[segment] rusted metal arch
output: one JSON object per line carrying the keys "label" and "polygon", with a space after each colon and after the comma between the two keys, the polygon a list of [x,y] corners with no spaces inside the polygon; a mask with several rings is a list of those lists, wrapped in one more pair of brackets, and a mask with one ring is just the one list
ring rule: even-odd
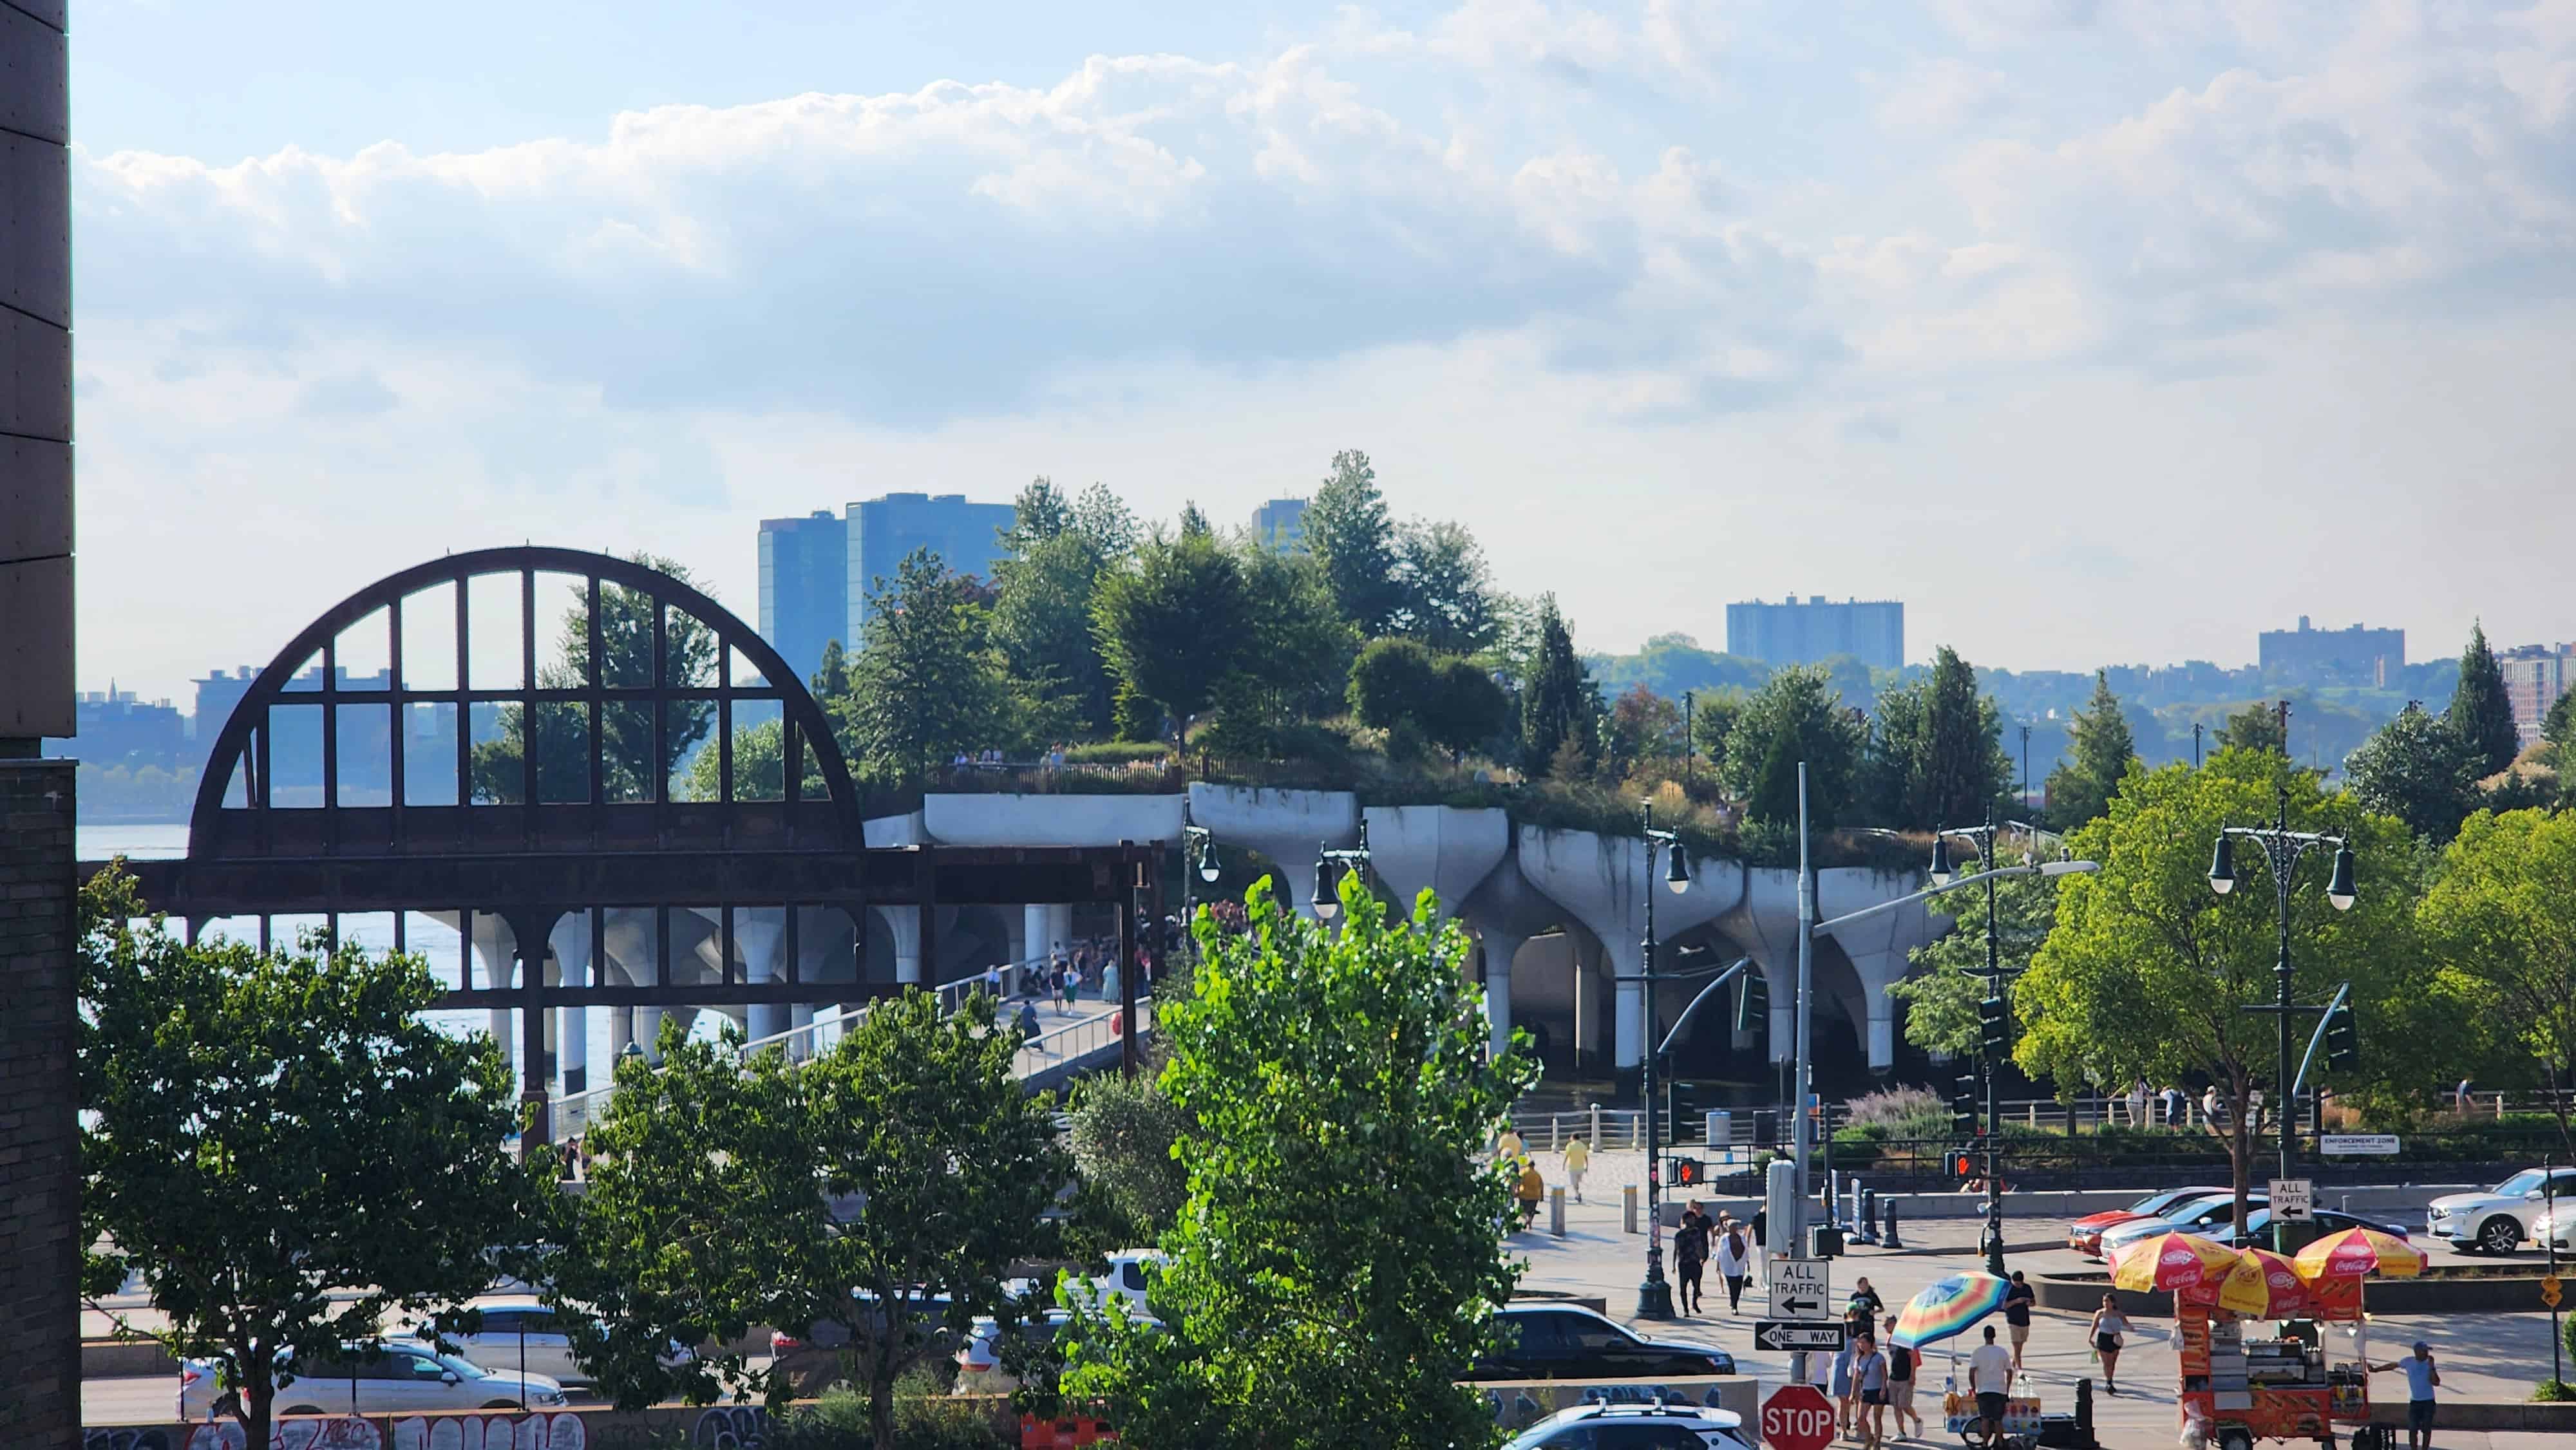
{"label": "rusted metal arch", "polygon": [[[611,555],[545,546],[522,545],[450,555],[385,577],[347,597],[310,623],[266,666],[240,700],[209,751],[191,819],[191,858],[236,853],[241,845],[228,829],[224,796],[236,772],[245,772],[244,810],[262,819],[271,811],[269,771],[260,755],[272,706],[322,707],[324,810],[337,811],[336,750],[340,706],[384,704],[394,710],[389,807],[398,851],[406,810],[522,810],[533,836],[540,811],[668,808],[668,782],[657,780],[650,802],[612,803],[605,800],[601,714],[606,703],[651,704],[658,743],[671,701],[714,698],[721,706],[715,730],[727,792],[732,778],[730,701],[738,692],[723,667],[725,648],[739,651],[763,677],[752,698],[775,694],[789,728],[783,741],[782,794],[791,807],[801,796],[804,751],[810,748],[827,797],[828,834],[854,848],[860,843],[861,801],[828,720],[797,674],[755,630],[702,591],[668,575]],[[519,702],[531,737],[540,703],[587,704],[589,801],[544,804],[535,789],[535,751],[524,751],[522,800],[514,805],[470,806],[463,762],[476,695]],[[540,572],[585,577],[591,636],[589,679],[572,690],[541,688],[534,677],[538,626],[534,584]],[[509,574],[522,578],[519,632],[523,676],[514,691],[471,688],[466,585],[473,578]],[[455,703],[459,744],[458,804],[453,808],[405,806],[400,709],[409,703]],[[452,689],[414,690],[405,687],[402,665],[401,601],[423,590],[453,584],[457,591],[457,681]],[[602,677],[598,600],[603,583],[622,585],[656,601],[652,680],[641,686],[610,686]],[[392,662],[389,690],[339,689],[335,644],[341,633],[384,609]],[[664,622],[675,607],[714,630],[719,648],[716,684],[710,688],[669,682]],[[301,665],[317,658],[322,670],[319,690],[289,689]]]}

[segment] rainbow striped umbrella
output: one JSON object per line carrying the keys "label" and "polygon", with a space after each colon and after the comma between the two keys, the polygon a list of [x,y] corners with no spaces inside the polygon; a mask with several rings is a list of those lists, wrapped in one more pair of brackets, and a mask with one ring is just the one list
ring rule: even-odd
{"label": "rainbow striped umbrella", "polygon": [[1916,1294],[1900,1313],[1892,1343],[1900,1347],[1917,1348],[1959,1335],[2002,1306],[2009,1281],[1985,1272],[1969,1272],[1945,1277]]}

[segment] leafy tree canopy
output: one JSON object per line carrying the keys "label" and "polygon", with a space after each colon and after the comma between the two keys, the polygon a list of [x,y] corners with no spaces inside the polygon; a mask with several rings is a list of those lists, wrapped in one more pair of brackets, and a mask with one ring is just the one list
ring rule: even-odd
{"label": "leafy tree canopy", "polygon": [[2576,1135],[2570,1131],[2569,1089],[2576,1088],[2576,918],[2568,908],[2576,899],[2576,813],[2524,810],[2502,815],[2480,812],[2469,817],[2443,855],[2441,872],[2420,907],[2420,927],[2437,963],[2477,984],[2476,999],[2491,1005],[2485,1016],[2546,1071],[2565,1151],[2576,1154]]}
{"label": "leafy tree canopy", "polygon": [[2051,817],[2060,828],[2072,828],[2102,815],[2136,757],[2133,734],[2118,697],[2109,688],[2106,673],[2097,673],[2095,691],[2086,708],[2075,715],[2070,729],[2073,759],[2050,773],[2047,785]]}
{"label": "leafy tree canopy", "polygon": [[1587,767],[1598,756],[1601,704],[1598,690],[1573,646],[1570,627],[1561,615],[1552,594],[1539,599],[1534,651],[1523,673],[1522,720],[1522,770],[1532,777],[1542,777],[1568,763]]}
{"label": "leafy tree canopy", "polygon": [[1340,613],[1367,637],[1390,633],[1405,605],[1404,591],[1397,576],[1398,560],[1396,531],[1367,453],[1347,449],[1333,455],[1332,471],[1322,482],[1301,518],[1304,546],[1323,567],[1326,584]]}
{"label": "leafy tree canopy", "polygon": [[1518,1049],[1488,1061],[1485,1018],[1459,967],[1472,945],[1425,891],[1410,920],[1396,920],[1352,875],[1340,887],[1346,924],[1339,933],[1290,915],[1259,885],[1248,898],[1253,931],[1233,937],[1204,914],[1194,926],[1203,956],[1186,994],[1160,1011],[1172,1055],[1161,1085],[1199,1129],[1177,1139],[1189,1195],[1163,1245],[1172,1261],[1149,1288],[1160,1330],[1080,1307],[1067,1332],[1066,1394],[1106,1401],[1126,1443],[1148,1450],[1491,1444],[1495,1434],[1483,1396],[1456,1383],[1484,1348],[1519,1272],[1501,1243],[1511,1189],[1482,1152],[1536,1071]]}
{"label": "leafy tree canopy", "polygon": [[2415,834],[2435,844],[2447,843],[2457,832],[2463,818],[2475,807],[2476,775],[2470,749],[2447,718],[2434,716],[2412,703],[2345,760],[2345,773],[2349,789],[2366,809],[2397,817]]}
{"label": "leafy tree canopy", "polygon": [[949,570],[934,552],[918,548],[902,560],[892,585],[880,577],[871,593],[863,646],[851,671],[851,693],[833,706],[855,768],[869,780],[895,782],[921,780],[961,752],[1002,745],[1014,732],[1011,689],[1002,659],[986,645],[986,610],[976,602],[972,581]]}
{"label": "leafy tree canopy", "polygon": [[1461,523],[1414,521],[1399,530],[1394,554],[1399,600],[1394,627],[1440,654],[1473,655],[1504,644],[1515,623],[1516,603],[1495,586],[1485,554],[1471,532]]}
{"label": "leafy tree canopy", "polygon": [[1729,796],[1745,802],[1748,814],[1756,820],[1794,825],[1797,819],[1797,767],[1803,760],[1808,766],[1809,815],[1816,828],[1830,828],[1849,814],[1864,743],[1864,726],[1845,708],[1821,666],[1789,666],[1778,671],[1736,709],[1720,755],[1718,778]]}
{"label": "leafy tree canopy", "polygon": [[2464,745],[2475,777],[2482,778],[2507,768],[2521,749],[2503,676],[2480,625],[2474,624],[2471,637],[2461,657],[2459,678],[2446,711],[2446,721]]}
{"label": "leafy tree canopy", "polygon": [[443,990],[419,957],[326,949],[317,933],[272,955],[220,937],[186,946],[146,912],[130,874],[110,869],[81,887],[79,1070],[85,1114],[82,1149],[84,1222],[114,1248],[90,1287],[139,1271],[163,1327],[129,1326],[181,1357],[212,1359],[236,1400],[247,1443],[267,1444],[283,1363],[299,1355],[338,1358],[341,1345],[377,1335],[390,1315],[428,1316],[485,1291],[505,1266],[496,1248],[526,1242],[555,1190],[545,1153],[523,1169],[504,1147],[518,1112],[506,1062],[488,1037],[453,1038],[422,1018]]}
{"label": "leafy tree canopy", "polygon": [[1156,702],[1183,721],[1206,708],[1217,686],[1241,661],[1252,613],[1240,562],[1209,533],[1150,538],[1122,566],[1103,575],[1094,596],[1092,629],[1113,675],[1136,695]]}

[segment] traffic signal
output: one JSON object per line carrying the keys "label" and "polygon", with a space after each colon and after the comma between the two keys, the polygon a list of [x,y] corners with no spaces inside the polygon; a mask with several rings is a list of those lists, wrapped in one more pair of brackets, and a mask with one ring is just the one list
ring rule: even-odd
{"label": "traffic signal", "polygon": [[1978,1114],[1979,1080],[1975,1073],[1969,1072],[1958,1075],[1950,1103],[1955,1136],[1974,1137],[1978,1130]]}
{"label": "traffic signal", "polygon": [[1703,1159],[1676,1156],[1668,1159],[1671,1170],[1671,1182],[1676,1187],[1699,1187],[1707,1185],[1708,1177]]}
{"label": "traffic signal", "polygon": [[2338,1009],[2328,1020],[2324,1042],[2327,1070],[2335,1072],[2350,1071],[2359,1065],[2359,1052],[2357,1025],[2352,1008],[2348,1005]]}
{"label": "traffic signal", "polygon": [[1979,1001],[1979,1015],[1982,1047],[1987,1053],[2000,1055],[2009,1048],[2009,1020],[2007,1003],[2001,996],[1989,995]]}
{"label": "traffic signal", "polygon": [[1976,1165],[1974,1154],[1963,1150],[1955,1150],[1946,1155],[1946,1162],[1951,1176],[1964,1180],[1979,1176]]}

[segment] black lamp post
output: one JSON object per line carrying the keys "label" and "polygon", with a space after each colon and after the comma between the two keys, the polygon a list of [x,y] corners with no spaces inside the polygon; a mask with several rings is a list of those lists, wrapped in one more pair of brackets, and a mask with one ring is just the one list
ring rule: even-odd
{"label": "black lamp post", "polygon": [[1190,943],[1191,960],[1196,961],[1192,876],[1212,886],[1222,875],[1215,849],[1211,830],[1195,824],[1188,798],[1185,793],[1183,801],[1183,824],[1182,921],[1184,941]]}
{"label": "black lamp post", "polygon": [[1936,887],[1947,886],[1954,874],[1947,843],[1952,836],[1975,842],[1981,872],[1986,873],[1985,975],[1988,992],[1979,1005],[1985,1120],[1983,1166],[1986,1188],[1986,1217],[1980,1245],[1989,1274],[2004,1275],[2002,1208],[1997,1152],[2000,1136],[1998,1084],[2001,1051],[2008,1046],[2008,1014],[1999,949],[1999,928],[1993,848],[1998,826],[1989,818],[1979,826],[1936,829],[1929,877]]}
{"label": "black lamp post", "polygon": [[[2345,837],[2289,830],[2287,821],[2289,794],[2286,778],[2277,787],[2276,823],[2267,827],[2224,827],[2215,842],[2208,878],[2212,889],[2224,897],[2237,883],[2231,840],[2239,838],[2258,843],[2272,872],[2276,889],[2278,932],[2276,968],[2277,1003],[2246,1007],[2246,1011],[2279,1015],[2279,1176],[2286,1180],[2292,1173],[2296,1147],[2295,1136],[2293,1036],[2296,1015],[2327,1011],[2322,1007],[2302,1007],[2295,1002],[2293,965],[2290,950],[2291,903],[2295,869],[2302,856],[2312,848],[2335,848],[2327,896],[2335,910],[2350,910],[2356,899],[2355,858]],[[2286,1218],[2274,1217],[2275,1245],[2283,1252],[2293,1251],[2292,1228]]]}
{"label": "black lamp post", "polygon": [[1340,904],[1333,886],[1333,869],[1336,865],[1360,871],[1365,884],[1371,859],[1366,819],[1363,815],[1358,827],[1358,845],[1353,848],[1334,848],[1320,844],[1310,905],[1318,921],[1331,922],[1339,915]]}
{"label": "black lamp post", "polygon": [[1646,1154],[1646,1207],[1650,1231],[1645,1277],[1639,1287],[1637,1318],[1666,1319],[1673,1317],[1672,1291],[1663,1271],[1660,1215],[1661,1141],[1655,1073],[1658,1054],[1655,1012],[1658,945],[1655,932],[1653,883],[1655,857],[1659,848],[1669,851],[1664,883],[1675,895],[1687,891],[1691,884],[1685,851],[1676,833],[1652,827],[1652,803],[1641,802],[1647,884],[1643,891],[1642,992],[1641,1087]]}

